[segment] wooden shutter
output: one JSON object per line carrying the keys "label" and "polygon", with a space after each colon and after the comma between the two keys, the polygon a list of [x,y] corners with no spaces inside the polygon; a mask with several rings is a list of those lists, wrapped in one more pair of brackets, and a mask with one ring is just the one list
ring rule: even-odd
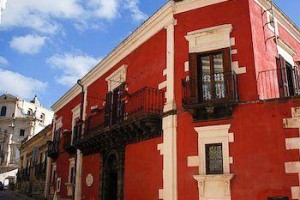
{"label": "wooden shutter", "polygon": [[230,48],[226,48],[222,50],[223,58],[223,65],[224,73],[227,73],[232,71],[231,64],[232,63],[231,60],[231,55]]}
{"label": "wooden shutter", "polygon": [[189,56],[189,62],[190,80],[190,85],[190,102],[191,104],[195,104],[198,103],[199,99],[199,91],[201,94],[201,87],[198,87],[198,81],[201,81],[197,79],[199,79],[198,72],[198,54],[196,53],[190,53]]}
{"label": "wooden shutter", "polygon": [[106,102],[104,110],[105,109],[104,121],[104,125],[107,126],[111,125],[111,115],[112,99],[112,92],[108,92],[106,96]]}
{"label": "wooden shutter", "polygon": [[123,120],[125,112],[125,103],[126,102],[122,101],[122,97],[124,93],[126,84],[124,83],[120,85],[119,88],[120,94],[118,98],[119,98],[118,101],[119,102],[118,105],[118,116],[119,120]]}
{"label": "wooden shutter", "polygon": [[[289,92],[287,76],[286,69],[286,63],[285,59],[281,56],[278,58],[276,58],[277,68],[277,75],[278,81],[279,93],[280,97],[285,97],[289,96]],[[273,76],[273,74],[271,74],[268,76]],[[270,79],[274,77],[269,77]]]}
{"label": "wooden shutter", "polygon": [[234,80],[235,77],[233,77],[234,75],[232,71],[231,62],[232,64],[231,57],[231,52],[230,48],[226,48],[222,50],[223,62],[224,79],[225,93],[225,99],[230,100],[234,100],[235,97],[234,96],[235,89]]}

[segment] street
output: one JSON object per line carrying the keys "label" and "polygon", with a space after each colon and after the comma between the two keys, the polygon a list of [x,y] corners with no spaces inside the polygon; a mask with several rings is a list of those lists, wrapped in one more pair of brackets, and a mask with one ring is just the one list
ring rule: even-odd
{"label": "street", "polygon": [[24,200],[24,198],[20,197],[13,195],[15,194],[9,191],[0,191],[0,200]]}

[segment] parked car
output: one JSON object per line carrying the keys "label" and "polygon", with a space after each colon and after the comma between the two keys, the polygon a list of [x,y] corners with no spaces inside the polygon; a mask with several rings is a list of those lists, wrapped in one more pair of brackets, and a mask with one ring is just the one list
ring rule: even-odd
{"label": "parked car", "polygon": [[2,182],[0,180],[0,190],[3,190],[4,188],[4,186]]}

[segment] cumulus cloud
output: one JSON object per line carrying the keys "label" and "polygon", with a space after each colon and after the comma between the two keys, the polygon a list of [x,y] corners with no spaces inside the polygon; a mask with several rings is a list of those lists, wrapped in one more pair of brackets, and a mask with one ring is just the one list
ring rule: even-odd
{"label": "cumulus cloud", "polygon": [[147,19],[148,17],[148,15],[142,12],[139,7],[139,2],[140,4],[139,0],[126,0],[125,2],[125,6],[131,13],[132,18],[136,21],[143,21]]}
{"label": "cumulus cloud", "polygon": [[31,98],[36,94],[43,91],[47,88],[47,83],[42,82],[38,80],[28,77],[22,75],[18,73],[12,71],[4,70],[0,68],[0,78],[1,76],[0,83],[0,93],[8,92],[18,96],[22,98]]}
{"label": "cumulus cloud", "polygon": [[67,19],[71,20],[78,21],[88,20],[89,18],[96,17],[106,19],[111,19],[115,17],[117,13],[117,0],[94,0],[87,5],[86,0],[44,0],[40,1],[34,0],[27,0],[23,1],[17,0],[10,0],[7,4],[7,10],[3,16],[2,26],[7,28],[12,27],[23,27],[32,29],[39,32],[52,34],[57,32],[60,28],[59,20]]}
{"label": "cumulus cloud", "polygon": [[27,54],[36,54],[40,51],[42,47],[45,43],[46,37],[42,37],[37,35],[27,35],[25,36],[15,37],[14,36],[10,42],[10,47],[20,53]]}
{"label": "cumulus cloud", "polygon": [[27,28],[44,33],[54,34],[61,30],[61,20],[71,20],[74,25],[91,23],[101,20],[111,20],[120,15],[120,9],[128,9],[133,19],[137,21],[146,19],[147,15],[138,8],[139,0],[22,0],[24,1],[16,0],[10,0],[7,4],[7,9],[3,16],[1,27],[5,28],[16,27],[20,27]]}
{"label": "cumulus cloud", "polygon": [[1,56],[0,57],[0,66],[5,66],[9,64],[7,59]]}
{"label": "cumulus cloud", "polygon": [[89,70],[95,66],[101,59],[92,56],[86,55],[75,55],[67,53],[63,55],[55,55],[47,59],[47,63],[49,63],[52,68],[60,71],[61,75],[56,77],[56,81],[60,84],[66,86],[71,86],[75,84],[78,79],[82,78],[85,74],[89,72]]}

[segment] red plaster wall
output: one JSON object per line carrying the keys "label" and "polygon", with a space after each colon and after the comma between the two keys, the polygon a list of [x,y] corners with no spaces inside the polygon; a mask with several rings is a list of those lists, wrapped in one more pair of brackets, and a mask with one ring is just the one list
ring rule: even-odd
{"label": "red plaster wall", "polygon": [[[276,69],[277,65],[276,64],[276,57],[278,57],[278,53],[275,41],[274,39],[267,39],[275,35],[273,34],[269,27],[264,25],[267,23],[267,14],[262,15],[263,10],[258,4],[253,1],[249,1],[250,7],[250,14],[252,31],[253,39],[253,44],[255,59],[255,64],[258,88],[261,95],[259,96],[266,98],[279,97],[278,89],[278,85],[276,81],[270,85],[270,84],[266,85],[264,81],[270,76],[261,76],[260,72],[265,70]],[[300,43],[295,40],[278,22],[279,37],[285,42],[293,48],[296,52],[299,57],[300,54]],[[273,73],[270,71],[271,78]],[[276,80],[277,80],[277,77],[272,77]]]}
{"label": "red plaster wall", "polygon": [[[83,157],[82,164],[83,162],[82,169],[82,199],[85,200],[97,200],[99,199],[100,183],[100,154],[93,154],[95,155],[85,156]],[[94,181],[91,187],[88,187],[86,184],[86,178],[88,174],[91,174],[93,176],[94,180]]]}
{"label": "red plaster wall", "polygon": [[[61,188],[59,193],[57,194],[62,198],[71,198],[67,196],[67,189],[65,185],[65,183],[69,182],[68,178],[69,172],[69,164],[70,164],[69,160],[71,157],[68,153],[64,151],[63,146],[64,139],[65,138],[61,137],[60,144],[60,153],[57,159],[52,161],[56,164],[57,178],[61,178]],[[55,114],[57,115],[56,119],[59,119],[61,116],[63,125],[62,127],[62,131],[66,129],[71,131],[72,127],[72,109],[74,109],[81,101],[81,97],[82,96],[78,95]],[[51,172],[52,174],[52,169]]]}
{"label": "red plaster wall", "polygon": [[[126,57],[104,75],[93,83],[88,88],[88,96],[87,113],[89,113],[91,107],[97,105],[101,108],[108,89],[106,78],[108,76],[124,64],[128,66],[127,71],[127,85],[130,93],[134,92],[146,86],[158,88],[158,85],[166,79],[163,75],[163,71],[166,67],[166,31],[162,30],[147,41]],[[147,198],[152,199],[158,199],[158,191],[162,186],[162,158],[157,150],[157,144],[162,142],[160,138],[128,146],[126,149],[125,174],[125,199],[130,199],[130,200]],[[82,193],[85,199],[97,199],[99,192],[99,176],[93,181],[98,183],[92,188],[88,188],[84,186],[85,182],[85,178],[89,171],[95,171],[95,173],[99,173],[97,164],[99,163],[96,158],[86,159],[84,156],[83,164],[84,162],[83,172]],[[148,159],[138,159],[143,157]],[[144,196],[148,193],[147,197]]]}
{"label": "red plaster wall", "polygon": [[231,171],[235,176],[232,182],[232,200],[258,200],[265,199],[272,196],[291,196],[291,186],[299,185],[297,175],[285,173],[284,162],[299,161],[299,152],[293,150],[287,151],[285,145],[285,138],[294,137],[299,137],[299,133],[297,129],[283,129],[283,118],[291,118],[291,107],[300,105],[299,102],[288,102],[258,103],[240,106],[235,110],[233,119],[227,120],[197,123],[192,123],[192,119],[188,113],[182,113],[178,115],[178,134],[178,147],[178,180],[179,186],[178,191],[179,195],[179,199],[198,199],[198,192],[197,183],[192,176],[198,174],[198,168],[187,167],[187,157],[198,155],[197,148],[198,143],[197,140],[198,136],[194,129],[196,127],[214,125],[231,124],[230,132],[234,133],[235,142],[230,144],[230,154],[233,158],[234,162],[231,166]]}
{"label": "red plaster wall", "polygon": [[[188,43],[184,37],[189,32],[203,28],[226,24],[233,24],[233,31],[230,37],[235,37],[236,45],[232,48],[238,50],[238,54],[232,57],[233,61],[239,61],[239,65],[247,67],[247,74],[238,75],[240,102],[246,102],[252,100],[257,100],[258,96],[256,83],[257,71],[276,67],[275,58],[277,51],[273,43],[265,45],[264,38],[270,36],[270,31],[261,29],[266,19],[261,17],[261,10],[253,1],[239,0],[230,1],[176,15],[177,23],[175,27],[175,56],[175,71],[176,75],[175,92],[177,106],[179,111],[177,132],[178,146],[178,200],[199,200],[197,182],[192,176],[198,174],[198,167],[187,167],[187,156],[198,156],[198,136],[193,127],[213,125],[231,124],[231,131],[235,137],[235,142],[230,144],[230,155],[235,160],[231,167],[231,171],[235,176],[232,182],[232,200],[261,200],[273,196],[291,196],[291,186],[299,185],[297,175],[285,173],[284,162],[299,160],[299,151],[287,151],[285,145],[285,137],[299,137],[298,130],[283,129],[282,118],[291,117],[291,107],[299,104],[299,102],[256,103],[236,107],[232,119],[198,123],[194,123],[190,114],[182,109],[182,92],[180,79],[184,78],[188,73],[184,72],[184,62],[188,61]],[[291,36],[284,36],[285,40],[290,40]],[[291,46],[294,41],[290,41]]]}
{"label": "red plaster wall", "polygon": [[162,187],[162,157],[157,149],[158,144],[162,143],[162,138],[157,138],[151,140],[130,145],[126,146],[125,167],[125,196],[124,200],[151,200],[158,199],[159,195],[159,191]]}
{"label": "red plaster wall", "polygon": [[175,19],[177,19],[177,24],[175,27],[175,77],[176,80],[175,85],[176,90],[175,93],[177,106],[181,109],[182,92],[180,80],[188,75],[184,70],[184,63],[189,60],[188,54],[189,56],[188,42],[185,38],[188,32],[189,32],[205,28],[228,24],[232,24],[233,28],[231,35],[231,37],[235,37],[236,45],[231,48],[233,49],[237,49],[238,53],[232,56],[232,61],[239,61],[240,67],[247,67],[247,73],[238,76],[240,100],[244,101],[257,98],[255,70],[254,69],[254,57],[252,49],[253,49],[251,39],[251,30],[249,14],[249,6],[247,0],[234,0],[225,2],[186,12],[175,15]]}
{"label": "red plaster wall", "polygon": [[166,79],[163,76],[163,71],[166,67],[166,31],[162,30],[151,38],[122,60],[115,66],[104,75],[93,83],[88,87],[88,105],[87,114],[91,107],[97,105],[102,108],[102,103],[105,98],[108,88],[107,84],[106,77],[112,74],[116,70],[123,65],[127,65],[127,80],[126,80],[129,91],[130,94],[146,86],[156,88],[158,88],[158,85]]}

